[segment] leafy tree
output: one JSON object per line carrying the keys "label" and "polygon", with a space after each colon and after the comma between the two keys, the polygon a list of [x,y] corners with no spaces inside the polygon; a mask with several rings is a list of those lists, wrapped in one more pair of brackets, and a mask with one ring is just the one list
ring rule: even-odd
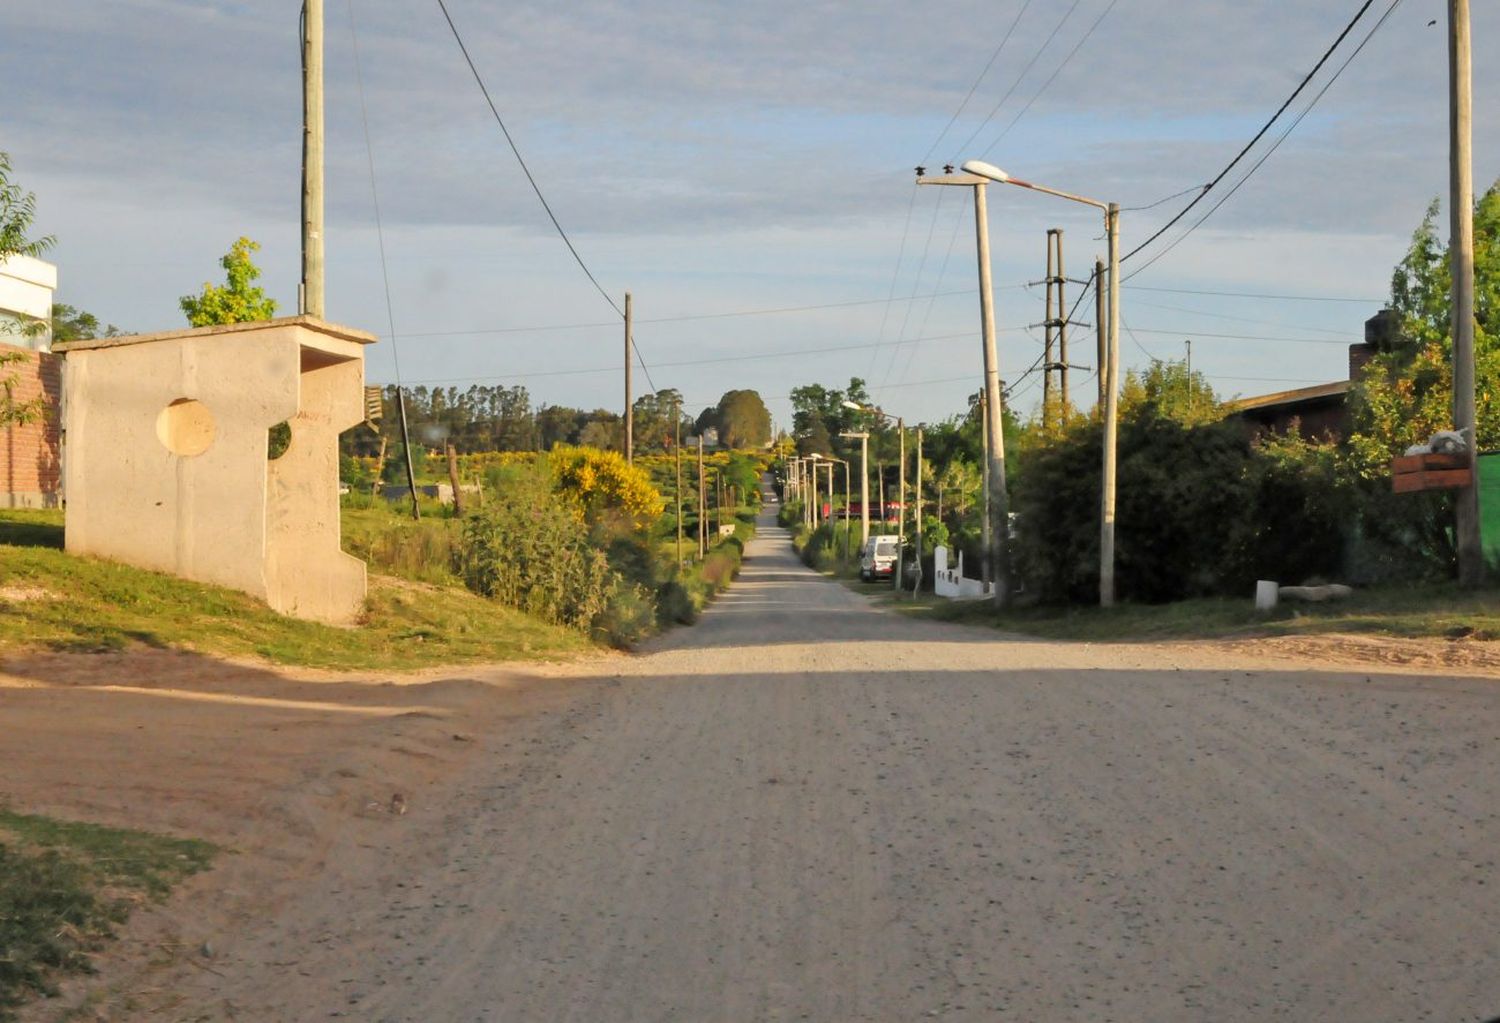
{"label": "leafy tree", "polygon": [[671,450],[677,436],[677,425],[681,417],[682,395],[677,389],[668,388],[640,396],[633,404],[633,437],[636,453],[663,452]]}
{"label": "leafy tree", "polygon": [[[1349,442],[1359,474],[1371,479],[1385,475],[1387,459],[1413,444],[1425,442],[1436,430],[1452,428],[1451,261],[1436,227],[1440,204],[1434,200],[1413,236],[1408,252],[1393,273],[1390,307],[1399,315],[1401,341],[1373,358],[1351,388],[1350,403],[1353,425]],[[1500,446],[1500,182],[1496,182],[1476,202],[1474,217],[1475,262],[1476,443],[1480,450]]]}
{"label": "leafy tree", "polygon": [[717,424],[719,428],[721,445],[732,448],[762,448],[771,440],[771,416],[760,395],[755,390],[730,390],[721,397],[716,410]]}
{"label": "leafy tree", "polygon": [[102,337],[108,338],[119,336],[122,332],[116,325],[110,324],[101,329],[100,322],[93,314],[66,304],[53,304],[51,314],[53,339],[57,341],[66,341],[92,339]]}
{"label": "leafy tree", "polygon": [[254,283],[262,274],[252,261],[251,254],[261,248],[258,243],[242,235],[219,262],[226,272],[226,282],[221,287],[205,282],[199,295],[182,296],[180,306],[192,327],[270,320],[275,314],[276,302]]}
{"label": "leafy tree", "polygon": [[10,180],[11,166],[9,154],[0,150],[0,263],[13,256],[39,257],[55,245],[55,237],[49,236],[33,239],[27,238],[35,215],[35,196]]}
{"label": "leafy tree", "polygon": [[[11,163],[7,153],[0,151],[0,263],[14,256],[38,257],[56,243],[52,236],[35,239],[28,238],[35,212],[35,196],[10,180]],[[21,352],[0,352],[0,428],[37,421],[46,414],[47,402],[41,397],[22,402],[15,399],[14,390],[19,381],[18,374],[5,370],[6,366],[27,360],[28,356]]]}
{"label": "leafy tree", "polygon": [[1119,402],[1120,414],[1126,416],[1141,406],[1150,405],[1156,415],[1189,426],[1215,422],[1225,417],[1225,409],[1205,376],[1199,372],[1190,372],[1185,361],[1154,360],[1142,375],[1130,371],[1122,382]]}
{"label": "leafy tree", "polygon": [[830,433],[821,417],[814,415],[807,420],[808,426],[798,434],[797,449],[800,455],[807,456],[815,453],[830,457],[833,453]]}

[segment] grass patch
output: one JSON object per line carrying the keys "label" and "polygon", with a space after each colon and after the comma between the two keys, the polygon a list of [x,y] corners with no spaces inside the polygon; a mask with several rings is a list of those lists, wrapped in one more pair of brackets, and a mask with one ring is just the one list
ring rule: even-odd
{"label": "grass patch", "polygon": [[[443,586],[372,574],[366,617],[358,628],[341,628],[281,616],[246,594],[95,558],[69,556],[61,551],[61,513],[0,511],[0,654],[28,648],[86,652],[116,651],[135,643],[221,655],[262,657],[278,663],[339,669],[416,668],[435,664],[563,657],[594,649],[587,637],[540,622],[472,594],[454,580]],[[20,545],[16,541],[36,541],[42,545]]]}
{"label": "grass patch", "polygon": [[1108,609],[1093,607],[1020,607],[997,614],[985,601],[954,602],[924,594],[920,601],[893,601],[891,606],[900,612],[934,619],[982,624],[1044,638],[1085,641],[1137,641],[1358,633],[1418,638],[1425,637],[1500,639],[1500,590],[1464,591],[1451,583],[1358,590],[1347,600],[1322,603],[1283,602],[1271,613],[1256,612],[1250,599],[1204,598],[1159,605],[1121,605]]}
{"label": "grass patch", "polygon": [[97,951],[136,905],[164,898],[177,881],[207,868],[218,850],[209,843],[22,814],[0,808],[0,1020],[12,1019],[14,1008],[31,995],[56,993],[55,981],[62,974],[91,972],[90,953]]}

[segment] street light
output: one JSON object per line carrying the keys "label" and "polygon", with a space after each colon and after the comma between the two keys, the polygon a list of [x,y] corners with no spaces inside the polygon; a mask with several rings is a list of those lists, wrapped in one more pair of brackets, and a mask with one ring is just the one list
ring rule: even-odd
{"label": "street light", "polygon": [[[904,420],[900,417],[894,417],[880,409],[872,406],[864,406],[845,400],[844,406],[854,410],[878,416],[888,421],[893,421],[897,424],[900,447],[898,467],[898,499],[901,510],[898,516],[898,549],[904,553],[905,481],[905,439]],[[902,590],[903,564],[903,556],[897,556],[893,579],[893,588],[898,591]],[[884,507],[884,491],[882,478],[882,506]],[[866,488],[863,493],[868,497],[868,492]]]}
{"label": "street light", "polygon": [[[861,490],[862,504],[862,546],[868,542],[869,534],[868,447],[868,431],[858,432],[849,431],[840,433],[840,437],[850,439],[859,438],[861,443],[862,486]],[[863,411],[862,407],[854,402],[845,400],[842,406],[858,411]]]}
{"label": "street light", "polygon": [[995,327],[986,197],[986,186],[991,181],[1007,182],[1009,177],[996,168],[981,164],[994,174],[977,173],[966,164],[963,174],[948,174],[931,178],[923,178],[924,168],[918,168],[917,184],[968,186],[973,188],[975,216],[984,374],[984,392],[989,413],[984,425],[989,454],[986,472],[993,498],[989,512],[988,530],[994,541],[989,550],[994,604],[998,608],[1005,606],[1009,592],[1008,499],[1005,476],[1005,460],[1002,428],[1003,410]]}
{"label": "street light", "polygon": [[[1098,208],[1104,211],[1109,254],[1109,295],[1107,357],[1105,384],[1100,537],[1100,569],[1099,592],[1101,606],[1113,606],[1115,599],[1115,555],[1116,471],[1119,347],[1119,303],[1121,283],[1119,277],[1119,204],[1103,202],[1012,177],[1004,171],[984,161],[970,160],[961,166],[967,174],[998,183],[1009,184]],[[998,502],[1003,506],[1003,492]],[[976,188],[976,196],[983,194]]]}

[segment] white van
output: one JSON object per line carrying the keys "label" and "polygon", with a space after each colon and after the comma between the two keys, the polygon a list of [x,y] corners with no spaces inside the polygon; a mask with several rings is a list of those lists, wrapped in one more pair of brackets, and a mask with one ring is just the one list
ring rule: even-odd
{"label": "white van", "polygon": [[884,535],[870,537],[862,548],[860,558],[860,578],[867,582],[882,578],[891,578],[894,573],[897,560],[899,556],[899,545],[897,536]]}

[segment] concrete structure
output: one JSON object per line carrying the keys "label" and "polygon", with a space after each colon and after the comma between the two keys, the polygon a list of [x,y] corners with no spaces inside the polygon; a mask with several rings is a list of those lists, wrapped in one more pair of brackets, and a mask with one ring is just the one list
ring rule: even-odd
{"label": "concrete structure", "polygon": [[[67,516],[66,545],[68,552],[92,554],[250,592],[284,614],[331,622],[351,622],[361,612],[365,593],[365,565],[340,550],[337,434],[364,421],[363,349],[375,336],[301,316],[261,322],[58,344],[67,359],[65,395]],[[268,430],[284,421],[291,427],[291,445],[275,460],[268,459]]]}
{"label": "concrete structure", "polygon": [[955,600],[982,599],[991,596],[991,587],[980,580],[965,577],[963,569],[963,553],[959,551],[956,566],[951,568],[948,561],[949,549],[945,546],[940,545],[935,548],[934,557],[935,572],[934,591],[939,596]]}
{"label": "concrete structure", "polygon": [[9,396],[19,404],[42,398],[49,410],[42,420],[21,426],[0,427],[0,507],[55,507],[61,500],[61,477],[60,406],[62,391],[60,359],[50,354],[50,314],[58,274],[55,265],[21,255],[0,262],[0,352],[18,355],[19,359],[0,365],[0,378],[15,378]]}

